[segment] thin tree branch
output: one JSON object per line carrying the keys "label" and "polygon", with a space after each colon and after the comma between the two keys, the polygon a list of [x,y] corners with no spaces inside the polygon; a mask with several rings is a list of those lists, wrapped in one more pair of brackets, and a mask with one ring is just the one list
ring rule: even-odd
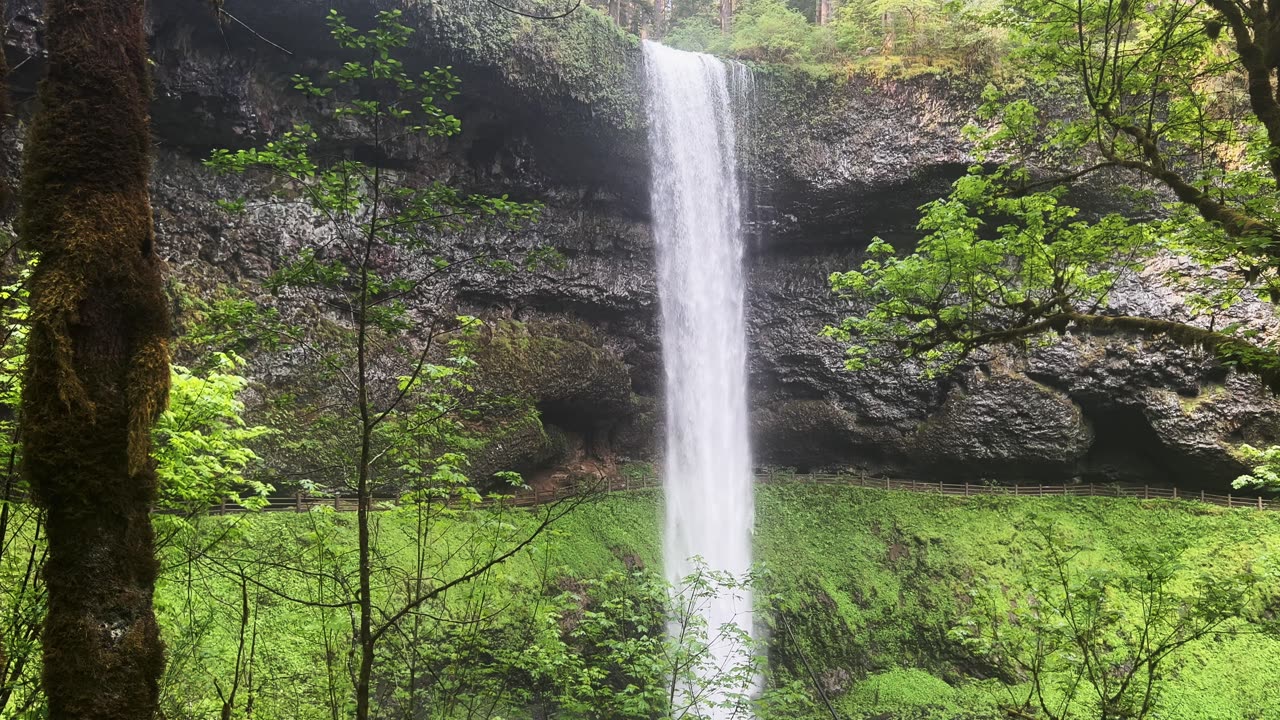
{"label": "thin tree branch", "polygon": [[290,56],[294,55],[294,53],[265,37],[258,32],[253,28],[220,6],[217,9],[220,15],[236,23],[260,40]]}
{"label": "thin tree branch", "polygon": [[503,4],[495,0],[487,0],[491,5],[508,12],[524,17],[536,20],[552,20],[561,19],[567,17],[579,9],[583,0],[576,0],[573,6],[561,13],[549,15],[544,15],[526,12]]}

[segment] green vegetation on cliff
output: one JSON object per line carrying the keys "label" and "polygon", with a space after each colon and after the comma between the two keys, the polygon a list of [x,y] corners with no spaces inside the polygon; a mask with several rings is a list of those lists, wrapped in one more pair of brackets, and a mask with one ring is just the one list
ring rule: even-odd
{"label": "green vegetation on cliff", "polygon": [[642,126],[642,102],[638,38],[623,31],[606,16],[585,5],[562,19],[536,20],[506,12],[493,5],[469,0],[442,0],[422,9],[416,3],[412,12],[425,14],[421,26],[430,27],[438,39],[473,66],[492,68],[529,99],[545,102],[549,98],[570,98],[582,108],[589,108],[591,117],[608,123],[617,129],[634,131]]}
{"label": "green vegetation on cliff", "polygon": [[758,63],[787,65],[820,75],[863,73],[899,75],[989,68],[998,62],[1004,49],[1004,31],[984,21],[999,5],[988,0],[939,1],[933,0],[679,0],[655,3],[650,0],[600,0],[593,2],[634,35],[644,34],[677,48],[711,53]]}

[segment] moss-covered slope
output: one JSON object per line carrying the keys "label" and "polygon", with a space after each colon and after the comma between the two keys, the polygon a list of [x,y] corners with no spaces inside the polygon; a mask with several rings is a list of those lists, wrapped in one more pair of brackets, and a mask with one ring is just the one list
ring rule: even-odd
{"label": "moss-covered slope", "polygon": [[[982,593],[1014,598],[1033,581],[1027,571],[1045,558],[1035,548],[1033,525],[1051,523],[1056,532],[1091,548],[1074,560],[1077,570],[1120,569],[1135,546],[1183,544],[1183,576],[1223,578],[1247,566],[1260,576],[1273,571],[1280,551],[1280,513],[1229,511],[1189,503],[1083,498],[961,498],[841,487],[790,485],[759,488],[756,540],[759,560],[764,564],[770,623],[770,673],[773,683],[796,682],[815,697],[809,711],[788,717],[823,719],[831,715],[816,699],[814,676],[841,718],[889,720],[992,720],[1007,717],[997,706],[1009,697],[991,665],[955,639],[953,630]],[[613,495],[578,508],[528,554],[520,554],[479,587],[497,595],[499,607],[527,607],[541,602],[540,578],[550,576],[553,589],[589,595],[592,581],[612,572],[660,564],[661,497],[656,491]],[[1187,645],[1167,662],[1156,717],[1183,720],[1263,720],[1280,717],[1280,697],[1272,690],[1280,660],[1280,639],[1259,634],[1260,626],[1239,626],[1240,633],[1223,634]],[[240,531],[256,553],[293,553],[292,536],[310,537],[313,520],[306,515],[276,514],[241,519]],[[263,606],[263,652],[279,653],[319,626],[315,610],[274,602]],[[454,529],[439,533],[432,550],[446,555],[490,520],[484,514],[453,519]],[[160,607],[176,612],[184,606],[185,579],[176,572],[166,577]],[[382,536],[390,542],[412,528],[413,513],[379,513]],[[304,644],[286,654],[292,672],[319,673]],[[349,516],[337,516],[334,541],[350,529]],[[234,656],[234,643],[201,641]],[[471,602],[473,593],[463,589],[448,602]],[[213,591],[238,597],[236,588],[209,586]],[[411,563],[413,554],[402,547],[395,556]],[[183,618],[165,614],[171,632]],[[183,638],[170,634],[171,648]],[[519,684],[518,672],[504,681]],[[1122,603],[1133,600],[1117,589]],[[262,717],[269,717],[264,694]]]}
{"label": "moss-covered slope", "polygon": [[[1021,591],[1033,583],[1028,570],[1042,561],[1035,525],[1051,524],[1059,536],[1090,548],[1074,564],[1077,572],[1120,567],[1134,548],[1160,544],[1185,545],[1182,561],[1187,579],[1202,573],[1219,578],[1247,568],[1262,572],[1274,567],[1280,548],[1280,514],[1222,510],[1194,504],[1084,498],[960,498],[848,488],[791,486],[766,488],[759,498],[757,541],[759,557],[772,569],[772,585],[795,636],[777,635],[771,651],[774,670],[785,677],[806,678],[800,656],[808,658],[845,717],[917,718],[996,717],[997,684],[976,682],[996,671],[956,640],[952,631],[978,598],[992,592],[1016,603]],[[1161,718],[1280,718],[1280,699],[1266,689],[1280,662],[1280,642],[1250,633],[1191,644],[1168,668]]]}

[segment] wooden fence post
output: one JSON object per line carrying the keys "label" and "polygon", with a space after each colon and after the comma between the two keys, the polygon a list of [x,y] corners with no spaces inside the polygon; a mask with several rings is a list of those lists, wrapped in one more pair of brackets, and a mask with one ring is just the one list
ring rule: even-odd
{"label": "wooden fence post", "polygon": [[966,482],[964,484],[964,494],[967,498],[970,494],[970,491],[969,484],[970,483]]}
{"label": "wooden fence post", "polygon": [[295,499],[295,506],[296,512],[302,513],[303,508],[303,495],[302,491],[297,491]]}
{"label": "wooden fence post", "polygon": [[1205,493],[1203,489],[1200,492],[1200,502],[1203,503],[1205,502]]}
{"label": "wooden fence post", "polygon": [[1144,499],[1150,499],[1149,489],[1149,485],[1144,485]]}
{"label": "wooden fence post", "polygon": [[1262,510],[1264,509],[1263,504],[1263,499],[1260,495],[1257,499],[1257,508],[1258,510]]}
{"label": "wooden fence post", "polygon": [[885,480],[885,490],[889,490],[890,488],[890,481],[888,477],[886,477]]}
{"label": "wooden fence post", "polygon": [[1043,497],[1044,493],[1044,486],[1042,485],[1038,485],[1038,495]]}
{"label": "wooden fence post", "polygon": [[1178,499],[1178,488],[1175,486],[1173,489],[1173,499],[1176,500]]}
{"label": "wooden fence post", "polygon": [[226,513],[226,508],[227,506],[225,498],[222,498],[220,505],[220,513],[218,514],[225,515]]}
{"label": "wooden fence post", "polygon": [[1228,492],[1227,499],[1227,506],[1229,509],[1232,508],[1232,495]]}
{"label": "wooden fence post", "polygon": [[335,492],[334,499],[334,507],[335,511],[340,511],[340,495]]}

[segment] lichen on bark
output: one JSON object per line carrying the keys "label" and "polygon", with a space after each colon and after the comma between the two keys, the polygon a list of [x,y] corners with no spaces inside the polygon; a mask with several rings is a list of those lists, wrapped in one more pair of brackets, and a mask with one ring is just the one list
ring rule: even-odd
{"label": "lichen on bark", "polygon": [[48,611],[44,634],[44,683],[51,720],[117,720],[153,717],[164,655],[151,605],[156,572],[150,511],[156,483],[150,452],[149,429],[167,399],[169,326],[159,260],[155,254],[148,182],[150,169],[149,84],[144,24],[144,0],[49,0],[46,7],[48,62],[27,144],[18,226],[21,240],[41,257],[31,280],[30,337],[22,404],[25,472],[48,515]]}

